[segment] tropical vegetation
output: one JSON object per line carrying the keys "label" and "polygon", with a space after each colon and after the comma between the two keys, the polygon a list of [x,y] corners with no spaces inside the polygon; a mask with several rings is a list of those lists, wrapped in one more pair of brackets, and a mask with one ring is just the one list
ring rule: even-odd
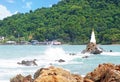
{"label": "tropical vegetation", "polygon": [[30,10],[29,12],[25,13],[18,13],[10,17],[8,17],[2,20],[0,20],[0,36],[5,36],[7,40],[13,40],[17,41],[18,39],[22,41],[26,40],[29,41],[35,39],[39,41],[45,41],[58,40],[64,43],[77,44],[85,44],[89,42],[90,37],[92,28],[94,28],[96,36],[97,42],[97,43],[102,44],[119,44],[120,42],[120,0],[62,0],[55,4],[51,6],[53,7],[45,8],[46,7],[35,9],[37,10]]}

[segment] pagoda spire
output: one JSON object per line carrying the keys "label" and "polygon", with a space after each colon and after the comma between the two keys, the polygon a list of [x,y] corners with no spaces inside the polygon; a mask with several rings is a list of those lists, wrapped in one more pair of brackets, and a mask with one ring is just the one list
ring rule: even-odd
{"label": "pagoda spire", "polygon": [[92,29],[91,37],[90,42],[95,43],[96,45],[95,33],[94,34],[94,29]]}

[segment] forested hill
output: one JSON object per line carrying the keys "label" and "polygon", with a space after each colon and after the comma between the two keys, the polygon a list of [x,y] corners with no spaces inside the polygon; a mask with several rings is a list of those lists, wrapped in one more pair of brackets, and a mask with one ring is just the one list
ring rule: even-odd
{"label": "forested hill", "polygon": [[29,13],[24,13],[26,14],[20,13],[19,13],[10,17],[6,18],[5,19],[0,21],[0,36],[4,36],[9,40],[17,40],[19,36],[20,41],[21,40],[27,40],[36,39],[40,41],[51,40],[58,40],[67,43],[80,44],[84,44],[89,42],[90,37],[92,28],[96,29],[95,30],[97,42],[98,43],[106,44],[110,43],[119,43],[120,41],[120,0],[61,0],[61,1],[49,8],[41,8],[37,9],[34,11],[30,10]]}

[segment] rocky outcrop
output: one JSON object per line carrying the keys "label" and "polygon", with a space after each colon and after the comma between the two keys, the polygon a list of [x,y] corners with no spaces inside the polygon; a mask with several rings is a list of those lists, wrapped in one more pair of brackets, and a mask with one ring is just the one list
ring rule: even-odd
{"label": "rocky outcrop", "polygon": [[10,78],[10,82],[33,82],[33,80],[31,76],[32,75],[25,76],[25,77],[20,74],[18,75],[17,76],[12,78],[11,80]]}
{"label": "rocky outcrop", "polygon": [[120,82],[120,71],[114,70],[108,70],[104,79],[100,81],[105,82]]}
{"label": "rocky outcrop", "polygon": [[68,71],[65,70],[61,68],[57,68],[52,66],[48,68],[43,68],[38,70],[34,75],[35,80],[33,81],[36,82],[83,82],[83,78],[79,75],[72,74]]}
{"label": "rocky outcrop", "polygon": [[[51,66],[47,68],[42,68],[36,71],[34,75],[34,79],[32,81],[32,79],[29,75],[29,79],[28,76],[25,77],[20,74],[10,80],[10,82],[83,82],[84,78],[83,80],[83,76],[82,78],[81,76],[76,74],[72,74],[68,71],[61,68],[53,67],[55,66]],[[85,81],[88,82],[90,81]]]}
{"label": "rocky outcrop", "polygon": [[97,46],[96,41],[94,30],[93,28],[92,31],[91,35],[90,44],[89,42],[85,50],[82,51],[83,55],[85,53],[95,54],[99,54],[103,52],[103,48],[102,50],[101,48]]}
{"label": "rocky outcrop", "polygon": [[95,82],[120,82],[120,66],[119,65],[109,64],[101,64],[92,72],[88,73],[85,77],[85,78],[90,79]]}
{"label": "rocky outcrop", "polygon": [[82,51],[83,55],[85,53],[95,54],[99,54],[103,52],[104,51],[95,44],[96,43],[90,42],[87,46],[85,50]]}
{"label": "rocky outcrop", "polygon": [[30,66],[37,66],[36,60],[37,61],[36,59],[32,60],[22,60],[21,62],[17,62],[17,64],[21,65]]}
{"label": "rocky outcrop", "polygon": [[51,66],[47,68],[42,68],[36,71],[32,80],[31,75],[29,75],[25,77],[20,74],[10,80],[10,82],[120,82],[120,65],[116,65],[108,63],[109,64],[101,64],[92,72],[88,73],[85,77],[81,77],[81,76],[76,74],[72,74],[68,71],[61,68],[56,67],[52,66]]}

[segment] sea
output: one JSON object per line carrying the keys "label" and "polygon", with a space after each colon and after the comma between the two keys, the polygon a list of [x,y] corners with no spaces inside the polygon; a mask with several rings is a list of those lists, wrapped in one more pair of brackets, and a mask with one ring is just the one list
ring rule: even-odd
{"label": "sea", "polygon": [[[63,68],[71,72],[72,73],[76,74],[80,74],[80,75],[84,76],[88,73],[92,71],[100,64],[107,63],[120,64],[120,45],[97,45],[100,47],[104,49],[105,50],[103,53],[99,54],[96,55],[87,53],[85,54],[81,54],[81,51],[85,49],[86,47],[86,45],[0,45],[0,82],[10,82],[10,79],[19,74],[21,74],[24,76],[26,76],[30,74],[33,76],[34,76],[34,73],[39,69],[44,67],[45,68],[51,66],[51,65],[54,66],[58,67]],[[34,59],[38,60],[35,62],[39,65],[37,66],[29,66],[21,65],[17,64],[17,62],[21,62],[23,60],[34,60]],[[65,62],[58,62],[59,59],[65,60]],[[83,58],[84,56],[88,56],[87,58]],[[112,50],[112,52],[109,51]]]}

